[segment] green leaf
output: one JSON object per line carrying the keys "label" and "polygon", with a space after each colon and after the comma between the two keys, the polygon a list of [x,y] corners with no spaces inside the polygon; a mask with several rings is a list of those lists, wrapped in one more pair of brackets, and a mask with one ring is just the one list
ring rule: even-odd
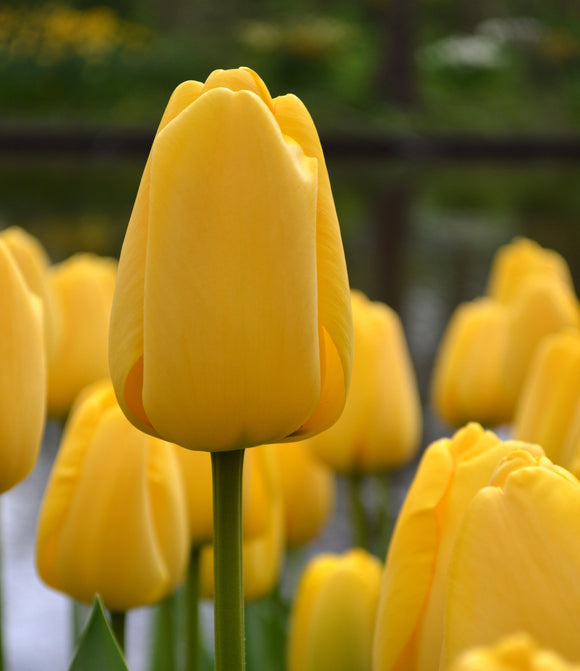
{"label": "green leaf", "polygon": [[129,671],[126,663],[109,624],[99,597],[97,596],[94,601],[91,613],[86,626],[81,636],[72,662],[69,671],[117,671]]}

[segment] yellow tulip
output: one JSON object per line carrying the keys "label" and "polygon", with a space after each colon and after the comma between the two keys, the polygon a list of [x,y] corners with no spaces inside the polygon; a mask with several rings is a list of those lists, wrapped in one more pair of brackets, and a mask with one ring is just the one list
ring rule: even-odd
{"label": "yellow tulip", "polygon": [[514,438],[540,444],[549,458],[555,463],[569,468],[578,451],[577,431],[573,430],[580,420],[580,331],[568,331],[550,336],[539,346],[519,400],[515,417],[513,431]]}
{"label": "yellow tulip", "polygon": [[309,440],[308,444],[317,456],[337,472],[348,473],[367,473],[400,466],[410,461],[419,447],[422,425],[421,406],[415,376],[401,323],[396,313],[384,304],[370,301],[361,292],[352,291],[352,305],[354,332],[354,354],[351,386],[343,413],[333,427]]}
{"label": "yellow tulip", "polygon": [[98,384],[81,394],[68,419],[62,441],[44,496],[39,517],[37,536],[37,566],[39,574],[46,584],[83,602],[90,602],[97,593],[110,610],[123,612],[131,608],[154,603],[173,591],[183,578],[189,554],[185,496],[172,445],[142,433],[129,423],[118,406],[111,385]]}
{"label": "yellow tulip", "polygon": [[494,425],[509,421],[511,404],[505,390],[504,377],[504,366],[509,324],[509,313],[507,308],[495,301],[484,298],[461,304],[454,312],[446,329],[435,360],[431,384],[431,399],[436,414],[452,426],[459,426],[472,419],[476,419],[486,425]]}
{"label": "yellow tulip", "polygon": [[334,509],[336,485],[333,472],[312,453],[308,446],[309,439],[299,442],[280,445],[275,454],[279,469],[283,502],[286,545],[291,548],[301,546],[313,540],[319,535]]}
{"label": "yellow tulip", "polygon": [[[273,591],[279,579],[283,561],[284,539],[284,527],[282,501],[278,470],[274,455],[275,445],[265,445],[246,450],[244,470],[252,474],[248,487],[251,492],[250,496],[254,498],[253,505],[261,508],[267,515],[265,528],[257,533],[255,529],[243,537],[243,580],[244,598],[249,602],[265,597]],[[213,546],[208,545],[201,548],[200,571],[200,593],[203,598],[214,598]]]}
{"label": "yellow tulip", "polygon": [[329,181],[316,129],[304,105],[292,94],[272,99],[263,81],[249,69],[215,70],[204,83],[192,81],[181,84],[171,97],[151,149],[122,248],[111,319],[110,368],[119,403],[130,421],[142,430],[193,450],[221,451],[304,437],[332,425],[343,409],[350,376],[352,329],[346,265]]}
{"label": "yellow tulip", "polygon": [[63,262],[53,266],[50,279],[55,293],[61,324],[61,331],[54,354],[49,362],[48,381],[48,414],[54,416],[65,416],[77,395],[84,387],[108,376],[108,331],[111,306],[116,274],[116,264],[114,260],[89,254],[76,254]]}
{"label": "yellow tulip", "polygon": [[41,299],[47,361],[51,358],[55,350],[60,328],[55,302],[55,296],[48,278],[49,274],[50,260],[39,240],[20,227],[12,226],[0,231],[0,238],[6,245],[17,264],[29,289]]}
{"label": "yellow tulip", "polygon": [[0,493],[9,489],[25,478],[35,465],[41,444],[45,420],[46,366],[41,302],[28,288],[22,274],[4,242],[0,241],[0,363],[2,370],[0,377]]}
{"label": "yellow tulip", "polygon": [[353,549],[342,555],[323,554],[314,557],[307,566],[299,582],[290,616],[287,651],[288,671],[370,671],[374,625],[381,580],[382,566],[380,561],[362,549]]}
{"label": "yellow tulip", "polygon": [[[515,441],[502,442],[493,432],[483,430],[480,425],[472,423],[457,431],[451,439],[445,438],[432,443],[424,453],[399,515],[388,552],[381,589],[373,654],[373,671],[437,671],[443,637],[443,624],[448,572],[456,539],[462,524],[467,504],[480,489],[485,486],[499,461],[514,448]],[[493,543],[490,535],[487,542]]]}
{"label": "yellow tulip", "polygon": [[551,649],[571,661],[580,662],[580,608],[580,585],[578,578],[580,567],[580,482],[566,470],[551,463],[547,457],[522,447],[513,451],[497,468],[489,483],[474,496],[466,508],[462,526],[458,534],[449,573],[442,668],[446,668],[464,651],[474,646],[490,645],[503,636],[522,630],[528,632],[540,646]]}
{"label": "yellow tulip", "polygon": [[575,295],[561,282],[549,277],[535,276],[522,284],[514,301],[509,306],[487,298],[460,305],[450,320],[435,361],[432,385],[432,397],[435,411],[450,424],[457,425],[471,419],[488,424],[495,424],[511,421],[526,377],[538,347],[547,336],[572,328],[580,328],[580,309]]}
{"label": "yellow tulip", "polygon": [[450,671],[580,671],[580,665],[567,663],[562,657],[551,650],[540,648],[534,640],[527,633],[516,633],[502,638],[496,643],[492,645],[472,648],[462,653],[451,667]]}
{"label": "yellow tulip", "polygon": [[530,278],[538,276],[548,277],[560,282],[570,290],[573,290],[573,283],[568,265],[563,257],[555,251],[543,248],[535,241],[525,238],[516,238],[509,243],[503,246],[495,253],[488,280],[487,295],[493,299],[505,304],[513,303],[522,287]]}

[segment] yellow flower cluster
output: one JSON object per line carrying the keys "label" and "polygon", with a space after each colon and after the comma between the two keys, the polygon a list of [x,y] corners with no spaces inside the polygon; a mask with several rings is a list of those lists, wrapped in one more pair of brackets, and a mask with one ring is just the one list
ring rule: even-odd
{"label": "yellow flower cluster", "polygon": [[147,45],[151,37],[150,31],[143,26],[120,19],[113,9],[105,6],[95,7],[82,10],[58,4],[49,4],[35,8],[24,8],[4,7],[0,8],[0,51],[6,58],[27,58],[34,59],[43,65],[51,65],[75,56],[92,64],[103,61],[115,52],[124,51],[133,52],[143,50]]}

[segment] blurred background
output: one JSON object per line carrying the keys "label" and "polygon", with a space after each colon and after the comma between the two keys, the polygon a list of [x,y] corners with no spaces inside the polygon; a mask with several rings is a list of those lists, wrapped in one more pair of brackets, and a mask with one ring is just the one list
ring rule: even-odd
{"label": "blurred background", "polygon": [[[424,445],[447,432],[429,412],[428,385],[435,351],[447,320],[457,303],[482,295],[491,259],[498,246],[521,234],[564,254],[578,287],[580,282],[580,4],[575,0],[299,0],[119,0],[115,2],[4,0],[0,5],[0,227],[19,225],[38,237],[55,263],[80,250],[117,257],[155,128],[173,88],[184,79],[204,80],[212,69],[248,65],[263,77],[273,96],[293,91],[305,102],[319,130],[326,155],[343,236],[351,285],[396,309],[402,318],[425,407]],[[8,669],[65,668],[70,649],[65,601],[39,584],[34,572],[33,543],[38,505],[58,441],[59,426],[49,424],[41,459],[32,477],[2,497],[4,605],[13,623],[6,635]],[[313,550],[341,551],[351,544],[341,505],[324,537]],[[141,669],[138,653],[132,653],[129,631],[130,668]],[[398,477],[403,492],[413,465]]]}

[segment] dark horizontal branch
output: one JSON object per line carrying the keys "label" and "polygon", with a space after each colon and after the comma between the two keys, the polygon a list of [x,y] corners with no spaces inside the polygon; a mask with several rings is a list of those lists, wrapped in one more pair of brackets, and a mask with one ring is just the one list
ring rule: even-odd
{"label": "dark horizontal branch", "polygon": [[[552,160],[580,160],[580,135],[497,135],[491,136],[472,133],[438,133],[394,134],[366,132],[356,132],[326,133],[322,132],[321,139],[325,153],[334,157],[388,159],[471,159]],[[153,129],[119,127],[0,125],[0,155],[56,156],[75,155],[101,156],[105,155],[144,156],[148,153],[154,134]]]}

